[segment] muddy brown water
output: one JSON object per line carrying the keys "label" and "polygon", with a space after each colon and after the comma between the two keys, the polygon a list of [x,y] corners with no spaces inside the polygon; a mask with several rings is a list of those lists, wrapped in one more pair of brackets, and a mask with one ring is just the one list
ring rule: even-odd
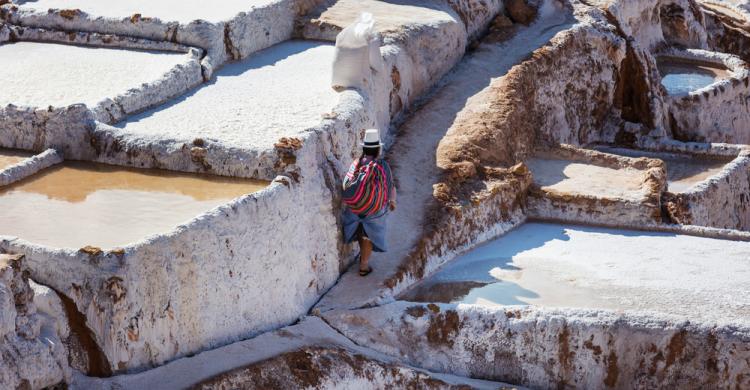
{"label": "muddy brown water", "polygon": [[8,167],[16,164],[30,157],[32,157],[33,153],[23,151],[8,149],[0,149],[0,170],[4,169]]}
{"label": "muddy brown water", "polygon": [[164,171],[126,168],[93,163],[65,162],[8,187],[0,191],[0,235],[15,236],[33,243],[54,247],[77,248],[89,245],[105,248],[113,248],[136,242],[148,236],[167,232],[201,214],[233,199],[265,188],[269,182]]}
{"label": "muddy brown water", "polygon": [[658,68],[662,76],[662,84],[666,89],[669,94],[674,95],[686,94],[710,85],[717,81],[730,76],[730,72],[727,68],[720,65],[706,62],[692,61],[669,58],[660,58],[657,60]]}

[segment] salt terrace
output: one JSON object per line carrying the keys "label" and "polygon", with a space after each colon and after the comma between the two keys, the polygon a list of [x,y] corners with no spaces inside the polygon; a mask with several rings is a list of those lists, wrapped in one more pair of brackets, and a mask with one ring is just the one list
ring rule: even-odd
{"label": "salt terrace", "polygon": [[[744,0],[234,0],[225,2],[0,0],[0,387],[41,389],[56,385],[73,389],[297,388],[750,388],[750,117],[746,102],[750,87],[750,3]],[[379,128],[399,188],[398,207],[389,217],[389,252],[373,255],[374,272],[362,279],[357,273],[358,245],[344,243],[341,233],[341,182],[368,128]],[[344,63],[345,48],[335,38],[364,11],[374,15],[374,31],[356,63]]]}

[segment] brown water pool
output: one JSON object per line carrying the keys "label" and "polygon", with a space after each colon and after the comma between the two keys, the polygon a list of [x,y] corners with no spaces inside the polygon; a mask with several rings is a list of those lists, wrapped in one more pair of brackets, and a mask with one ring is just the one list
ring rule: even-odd
{"label": "brown water pool", "polygon": [[27,158],[32,157],[33,153],[18,150],[8,149],[0,149],[0,171],[8,167],[16,164],[22,161]]}
{"label": "brown water pool", "polygon": [[112,248],[132,243],[151,235],[168,232],[177,226],[213,208],[227,203],[235,198],[261,190],[267,186],[268,182],[156,170],[133,169],[93,163],[65,162],[8,187],[0,191],[0,235],[15,236],[33,243],[55,247],[78,248],[89,245],[105,248]]}

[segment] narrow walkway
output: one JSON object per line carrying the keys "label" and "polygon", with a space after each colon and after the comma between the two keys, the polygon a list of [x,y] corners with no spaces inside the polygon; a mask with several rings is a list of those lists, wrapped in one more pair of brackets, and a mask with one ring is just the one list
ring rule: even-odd
{"label": "narrow walkway", "polygon": [[437,182],[440,172],[436,164],[436,151],[438,144],[450,128],[468,101],[476,96],[489,85],[492,79],[504,76],[511,68],[547,42],[557,33],[570,27],[575,21],[569,11],[552,4],[557,2],[549,1],[542,7],[538,20],[530,26],[518,30],[512,39],[499,44],[483,44],[473,53],[465,57],[452,73],[446,76],[433,96],[400,127],[397,139],[388,156],[399,186],[398,209],[390,216],[388,234],[389,252],[376,254],[371,258],[374,272],[366,278],[358,277],[356,264],[343,275],[337,285],[323,297],[316,307],[322,312],[333,309],[349,309],[387,302],[392,298],[391,294],[383,285],[383,281],[394,273],[422,235],[424,211],[432,201],[433,184]]}
{"label": "narrow walkway", "polygon": [[[245,382],[244,388],[262,388],[262,384],[251,381],[262,379],[263,363],[268,362],[275,371],[265,373],[272,376],[284,371],[285,365],[303,378],[315,378],[323,383],[328,378],[334,381],[339,380],[336,376],[347,374],[333,370],[320,370],[311,352],[320,349],[336,351],[343,355],[344,359],[325,360],[321,363],[329,367],[342,362],[357,362],[357,369],[369,374],[365,363],[370,362],[387,367],[396,368],[395,372],[405,377],[417,373],[439,383],[460,388],[486,389],[523,388],[499,382],[494,382],[432,372],[409,366],[392,357],[355,344],[349,339],[337,332],[318,317],[306,317],[300,323],[250,339],[200,353],[194,356],[182,358],[151,370],[108,378],[87,377],[77,373],[70,388],[92,390],[145,389],[175,390],[193,388],[213,388],[213,383],[222,383],[222,379],[234,377]],[[279,384],[296,378],[277,378]],[[301,354],[305,359],[295,360]],[[272,360],[281,356],[280,362]],[[247,369],[248,375],[241,371]]]}

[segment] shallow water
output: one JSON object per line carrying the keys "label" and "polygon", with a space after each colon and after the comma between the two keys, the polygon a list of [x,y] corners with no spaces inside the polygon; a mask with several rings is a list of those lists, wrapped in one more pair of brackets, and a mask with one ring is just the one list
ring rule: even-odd
{"label": "shallow water", "polygon": [[644,157],[660,159],[666,163],[667,168],[668,190],[674,193],[685,192],[697,184],[715,175],[719,174],[732,159],[732,157],[701,158],[694,156],[683,154],[646,152],[645,151],[603,148],[598,148],[603,152],[631,157]]}
{"label": "shallow water", "polygon": [[702,88],[708,86],[721,79],[729,76],[728,70],[718,67],[711,66],[707,64],[691,63],[686,61],[664,60],[659,60],[657,65],[662,76],[662,84],[670,95],[679,95],[688,93]]}
{"label": "shallow water", "polygon": [[200,214],[240,196],[258,191],[267,186],[267,182],[153,170],[132,169],[92,163],[65,162],[0,191],[0,235],[16,236],[33,243],[56,247],[78,248],[89,245],[105,248],[112,248],[135,242],[150,235],[168,232],[180,224],[187,222]]}
{"label": "shallow water", "polygon": [[540,223],[527,223],[508,234],[476,248],[452,261],[436,273],[398,298],[409,301],[477,304],[486,306],[507,305],[524,305],[621,310],[647,310],[719,320],[750,317],[750,291],[745,287],[750,273],[750,243],[671,234]]}
{"label": "shallow water", "polygon": [[714,160],[707,160],[684,158],[662,158],[667,165],[668,181],[668,190],[674,193],[685,192],[690,189],[695,185],[721,172],[728,161]]}
{"label": "shallow water", "polygon": [[634,169],[614,169],[581,162],[555,159],[533,158],[525,161],[531,171],[534,178],[534,182],[544,188],[580,195],[593,194],[627,198],[640,198],[644,176],[644,172]]}
{"label": "shallow water", "polygon": [[0,171],[8,167],[16,164],[32,156],[33,154],[28,152],[8,149],[0,149]]}

